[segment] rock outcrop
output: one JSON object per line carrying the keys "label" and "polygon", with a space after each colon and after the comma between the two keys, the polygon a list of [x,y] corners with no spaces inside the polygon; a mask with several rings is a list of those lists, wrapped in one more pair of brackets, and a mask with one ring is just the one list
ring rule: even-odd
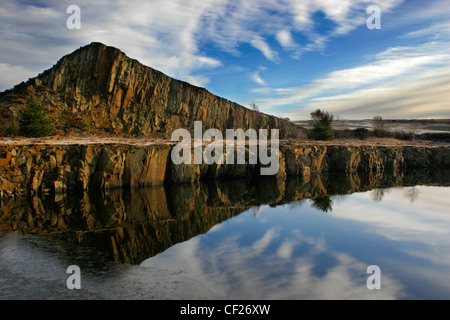
{"label": "rock outcrop", "polygon": [[280,129],[280,136],[285,138],[295,135],[299,128],[289,121],[254,111],[215,95],[204,89],[169,77],[128,57],[121,50],[98,43],[92,43],[62,58],[56,65],[34,78],[0,94],[0,120],[0,134],[6,130],[11,121],[17,120],[27,98],[33,95],[39,100],[43,101],[54,124],[60,135],[75,129],[85,132],[105,132],[118,135],[170,137],[171,133],[178,128],[193,129],[194,121],[201,120],[205,129],[214,128],[223,131],[228,128],[254,129],[263,128],[269,129],[276,128]]}
{"label": "rock outcrop", "polygon": [[[0,145],[0,197],[57,193],[81,190],[146,187],[166,183],[190,183],[208,179],[249,178],[260,175],[261,164],[249,164],[248,155],[244,164],[193,164],[173,164],[171,157],[171,152],[174,145],[165,143],[142,146],[126,144],[53,145],[49,144],[19,145],[20,144]],[[450,168],[450,147],[386,146],[360,146],[284,144],[279,147],[279,167],[276,177],[299,177],[304,178],[316,173],[384,172],[389,173],[407,169]]]}

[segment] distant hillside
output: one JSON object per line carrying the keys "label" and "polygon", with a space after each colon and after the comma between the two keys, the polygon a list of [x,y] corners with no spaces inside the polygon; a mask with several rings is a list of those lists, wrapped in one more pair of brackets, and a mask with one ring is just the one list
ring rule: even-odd
{"label": "distant hillside", "polygon": [[169,77],[128,57],[119,49],[99,43],[91,43],[62,58],[56,65],[24,83],[19,84],[10,90],[0,93],[0,134],[4,134],[12,121],[17,121],[26,100],[33,95],[44,102],[49,114],[58,133],[63,135],[74,131],[83,132],[103,132],[120,135],[169,137],[174,129],[181,128],[192,129],[195,120],[203,120],[203,129],[216,128],[223,131],[228,128],[241,128],[245,130],[249,128],[280,128],[280,137],[291,137],[298,130],[297,126],[286,120],[251,110],[228,100],[214,95],[205,89]]}
{"label": "distant hillside", "polygon": [[[416,120],[383,120],[384,128],[392,132],[410,132],[414,128],[416,134],[431,133],[450,133],[450,119],[420,119]],[[373,129],[373,123],[369,118],[364,120],[344,120],[334,121],[333,125],[335,130],[344,129],[353,130],[359,128],[365,128],[371,130]],[[304,120],[300,121],[292,121],[296,124],[305,128],[310,128],[310,121]]]}

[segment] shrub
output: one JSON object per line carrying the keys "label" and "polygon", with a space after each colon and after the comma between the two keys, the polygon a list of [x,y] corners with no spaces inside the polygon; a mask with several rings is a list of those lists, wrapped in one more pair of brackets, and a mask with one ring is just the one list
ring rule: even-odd
{"label": "shrub", "polygon": [[10,123],[8,127],[5,132],[5,136],[8,136],[13,137],[18,135],[19,133],[19,126],[16,119],[14,119],[11,115],[10,119],[9,123]]}
{"label": "shrub", "polygon": [[307,133],[302,128],[298,127],[296,128],[294,128],[287,138],[290,139],[292,139],[296,141],[303,141],[307,140]]}
{"label": "shrub", "polygon": [[312,207],[324,212],[328,212],[333,210],[332,205],[332,199],[328,196],[323,196],[319,197],[312,199]]}
{"label": "shrub", "polygon": [[336,138],[342,139],[346,139],[350,137],[351,135],[351,130],[349,129],[345,129],[341,130],[334,130],[334,134]]}
{"label": "shrub", "polygon": [[391,132],[385,129],[374,129],[373,132],[374,136],[377,137],[383,138],[392,137],[394,136]]}
{"label": "shrub", "polygon": [[355,137],[361,140],[364,140],[368,138],[369,136],[369,130],[365,128],[358,128],[354,130],[354,133]]}
{"label": "shrub", "polygon": [[50,119],[46,116],[45,109],[43,103],[39,101],[36,98],[32,97],[27,100],[24,110],[21,113],[21,118],[19,122],[19,134],[28,137],[37,137],[48,136],[52,134],[54,130]]}
{"label": "shrub", "polygon": [[311,132],[312,139],[317,140],[324,140],[328,141],[334,139],[334,132],[332,128],[333,115],[318,109],[311,113],[313,124],[313,128]]}

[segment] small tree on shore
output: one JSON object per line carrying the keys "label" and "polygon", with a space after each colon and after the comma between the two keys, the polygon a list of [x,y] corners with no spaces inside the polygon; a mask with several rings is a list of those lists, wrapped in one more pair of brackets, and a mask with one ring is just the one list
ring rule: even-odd
{"label": "small tree on shore", "polygon": [[416,138],[417,124],[415,120],[411,120],[408,125],[408,129],[411,135],[412,139],[412,140],[414,143]]}
{"label": "small tree on shore", "polygon": [[372,120],[373,131],[375,136],[380,137],[382,137],[383,136],[385,132],[384,128],[384,124],[383,120],[381,116],[374,116]]}
{"label": "small tree on shore", "polygon": [[328,141],[334,139],[334,133],[332,127],[333,115],[327,112],[318,109],[310,114],[313,122],[312,137],[315,140],[323,140]]}
{"label": "small tree on shore", "polygon": [[35,137],[48,136],[52,134],[54,130],[50,119],[46,116],[45,109],[43,103],[39,101],[36,98],[32,97],[27,100],[24,110],[21,113],[21,118],[19,122],[19,134],[23,136],[30,137]]}
{"label": "small tree on shore", "polygon": [[341,117],[343,116],[338,116],[334,121],[334,126],[336,130],[336,134],[337,138],[348,138],[349,132],[348,128],[345,123],[345,120]]}

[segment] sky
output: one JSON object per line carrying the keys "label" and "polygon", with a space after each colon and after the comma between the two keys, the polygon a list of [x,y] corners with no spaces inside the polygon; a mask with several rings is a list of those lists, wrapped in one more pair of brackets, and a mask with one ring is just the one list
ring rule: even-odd
{"label": "sky", "polygon": [[[265,113],[294,120],[308,120],[312,111],[322,109],[341,119],[370,119],[378,115],[385,119],[450,118],[450,0],[369,0],[155,0],[94,0],[90,1],[60,0],[35,1],[1,0],[0,11],[0,91],[6,90],[50,68],[63,56],[92,42],[100,42],[118,48],[131,57],[174,78],[205,88],[212,93],[248,107],[254,103]],[[66,11],[71,4],[80,7],[80,29],[72,29],[67,26],[68,20],[72,21],[74,11]],[[380,28],[368,28],[378,21]],[[367,10],[376,5],[380,11]]]}

